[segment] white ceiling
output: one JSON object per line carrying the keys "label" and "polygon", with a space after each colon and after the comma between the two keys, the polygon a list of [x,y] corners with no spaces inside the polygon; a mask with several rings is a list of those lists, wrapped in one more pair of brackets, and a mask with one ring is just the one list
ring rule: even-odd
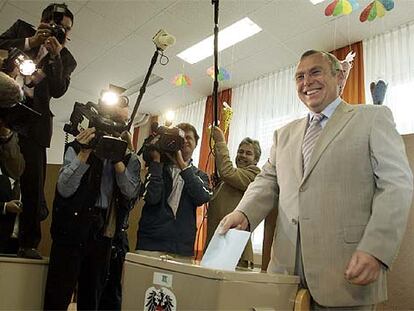
{"label": "white ceiling", "polygon": [[[68,120],[74,102],[96,101],[101,90],[110,83],[122,86],[146,73],[155,48],[151,40],[154,34],[162,28],[176,37],[176,44],[165,52],[171,61],[166,66],[156,65],[153,72],[164,80],[148,87],[138,112],[160,114],[169,109],[189,103],[212,93],[212,81],[205,71],[214,64],[212,56],[192,66],[175,56],[180,52],[213,33],[213,7],[210,0],[120,0],[114,1],[92,0],[88,1],[65,1],[75,16],[73,29],[67,46],[78,62],[78,66],[72,76],[71,86],[63,98],[53,101],[52,108],[58,122],[64,122]],[[220,84],[220,90],[236,86],[278,69],[294,64],[303,52],[310,49],[332,50],[386,31],[414,20],[414,0],[396,0],[394,9],[383,17],[370,22],[360,23],[359,18],[360,11],[371,1],[359,0],[361,9],[348,16],[338,17],[325,17],[324,12],[325,8],[332,0],[327,0],[315,6],[308,0],[220,0],[220,10],[219,25],[221,29],[246,16],[250,18],[264,30],[260,33],[226,50],[219,53],[219,64],[230,72],[231,79]],[[42,9],[53,1],[35,0],[0,0],[0,33],[6,30],[18,17],[36,26],[39,21]],[[192,81],[191,87],[177,87],[170,82],[177,73],[186,73]],[[136,101],[137,94],[130,98],[132,103]]]}

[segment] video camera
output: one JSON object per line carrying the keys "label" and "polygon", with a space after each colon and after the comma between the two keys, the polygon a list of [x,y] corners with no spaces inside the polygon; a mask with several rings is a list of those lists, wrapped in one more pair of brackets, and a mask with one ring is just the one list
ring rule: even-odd
{"label": "video camera", "polygon": [[[79,134],[81,130],[92,127],[96,127],[96,138],[87,147],[95,149],[95,153],[98,157],[111,160],[114,162],[123,159],[128,143],[118,138],[119,134],[130,129],[133,124],[137,111],[146,89],[153,68],[160,54],[165,57],[162,52],[175,42],[175,38],[163,30],[161,30],[152,38],[156,48],[149,67],[142,84],[128,124],[121,122],[114,121],[112,117],[108,118],[104,117],[104,113],[99,106],[89,101],[86,105],[76,102],[72,113],[70,117],[70,123],[64,125],[64,131],[75,136]],[[177,134],[181,131],[177,128],[173,129],[158,129],[157,123],[157,134],[150,139],[150,136],[145,140],[148,144],[157,146],[162,150],[172,152],[180,149],[184,142],[184,134]],[[125,95],[115,104],[121,108],[127,106],[128,102],[123,102],[122,98],[126,99]],[[115,87],[122,90],[118,90],[118,94],[122,93],[126,89]],[[159,141],[151,143],[152,139]],[[141,153],[144,151],[143,146]]]}
{"label": "video camera", "polygon": [[151,151],[156,150],[161,154],[161,162],[166,163],[170,161],[166,154],[168,153],[172,154],[176,152],[182,148],[184,144],[185,132],[181,129],[177,127],[158,126],[158,122],[154,122],[151,126],[151,134],[145,139],[143,144],[141,148],[138,152],[138,155],[142,155],[145,162],[148,163],[152,161],[151,155]]}
{"label": "video camera", "polygon": [[87,128],[95,127],[96,130],[94,139],[87,145],[83,146],[85,148],[89,148],[94,149],[97,156],[102,159],[108,159],[115,162],[121,161],[124,158],[128,143],[119,138],[120,134],[128,129],[127,123],[122,122],[117,122],[103,116],[102,109],[100,106],[92,102],[88,102],[84,104],[76,102],[72,113],[70,117],[70,122],[64,125],[64,131],[69,134],[76,136],[83,130]]}

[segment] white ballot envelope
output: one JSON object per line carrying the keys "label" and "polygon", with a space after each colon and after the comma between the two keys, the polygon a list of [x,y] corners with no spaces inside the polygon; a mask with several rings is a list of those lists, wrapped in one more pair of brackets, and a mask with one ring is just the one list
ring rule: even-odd
{"label": "white ballot envelope", "polygon": [[242,254],[251,234],[250,232],[233,229],[230,229],[225,235],[221,235],[215,232],[201,261],[200,265],[204,267],[221,270],[235,271],[235,268]]}

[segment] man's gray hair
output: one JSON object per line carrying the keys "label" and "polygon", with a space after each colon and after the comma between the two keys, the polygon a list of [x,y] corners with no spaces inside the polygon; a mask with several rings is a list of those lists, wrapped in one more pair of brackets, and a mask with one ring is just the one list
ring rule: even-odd
{"label": "man's gray hair", "polygon": [[340,62],[337,58],[336,56],[331,53],[323,51],[315,50],[309,50],[302,54],[301,58],[300,56],[300,61],[309,56],[316,54],[321,54],[324,58],[325,56],[331,65],[331,72],[334,77],[340,69],[341,70],[342,70],[342,66]]}

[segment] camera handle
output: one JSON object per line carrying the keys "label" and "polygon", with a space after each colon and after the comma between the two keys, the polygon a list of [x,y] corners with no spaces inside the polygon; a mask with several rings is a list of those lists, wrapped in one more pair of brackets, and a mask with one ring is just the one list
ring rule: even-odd
{"label": "camera handle", "polygon": [[141,102],[143,96],[146,90],[147,85],[152,72],[153,68],[157,61],[158,55],[159,57],[160,48],[157,48],[151,60],[151,62],[140,90],[139,95],[137,98],[131,117],[127,127],[127,131],[129,131],[133,123],[139,106]]}

